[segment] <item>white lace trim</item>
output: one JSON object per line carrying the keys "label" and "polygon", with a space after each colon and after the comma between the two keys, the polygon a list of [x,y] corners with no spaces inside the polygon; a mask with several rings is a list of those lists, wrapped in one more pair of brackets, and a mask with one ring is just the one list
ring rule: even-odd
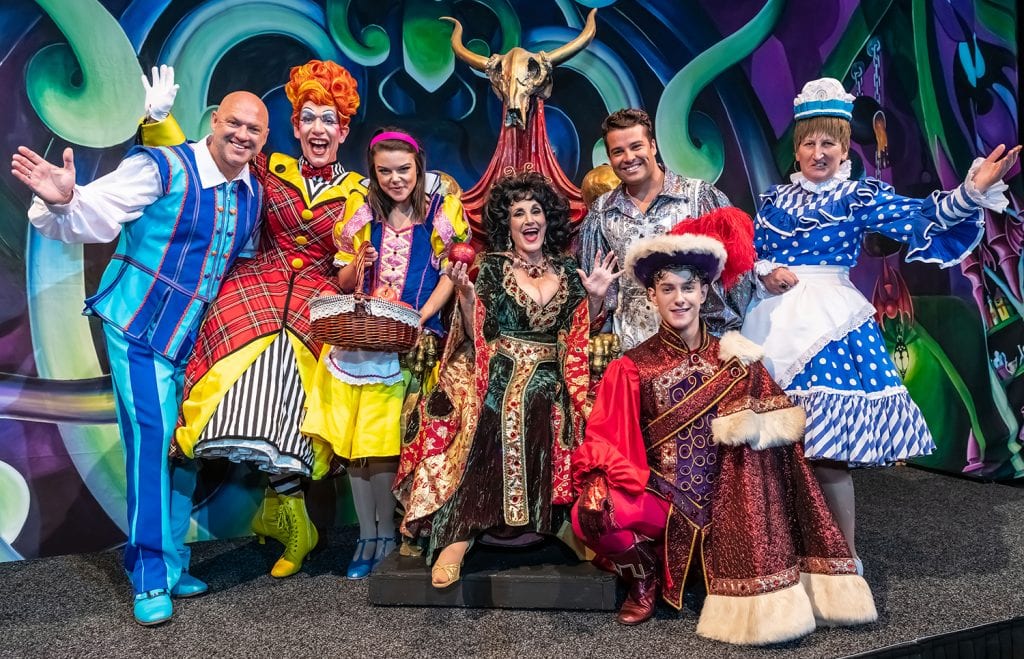
{"label": "white lace trim", "polygon": [[386,300],[374,298],[367,298],[366,303],[367,311],[371,314],[378,317],[385,317],[408,325],[412,327],[418,327],[420,319],[419,313],[413,309]]}
{"label": "white lace trim", "polygon": [[784,373],[775,375],[777,382],[784,390],[792,381],[821,350],[830,343],[843,338],[851,332],[858,328],[875,314],[875,308],[869,304],[849,318],[846,323],[837,327],[831,332],[820,337],[797,358]]}
{"label": "white lace trim", "polygon": [[855,101],[856,97],[847,92],[841,81],[831,77],[824,77],[806,82],[799,93],[794,99],[793,103],[794,109],[806,103],[836,101],[851,104]]}
{"label": "white lace trim", "polygon": [[327,369],[333,377],[342,382],[355,386],[374,384],[382,384],[386,386],[390,386],[402,381],[403,377],[397,353],[390,353],[367,351],[347,351],[337,347],[333,347],[324,361]]}
{"label": "white lace trim", "polygon": [[755,284],[755,294],[759,299],[764,299],[773,295],[765,286],[761,278],[767,276],[779,268],[784,267],[783,265],[770,260],[763,259],[755,262],[753,280]]}
{"label": "white lace trim", "polygon": [[225,458],[233,462],[253,464],[263,471],[273,474],[283,474],[294,473],[306,476],[310,476],[310,468],[299,459],[289,455],[281,454],[277,447],[265,441],[240,438],[225,438],[216,440],[205,440],[196,445],[194,452],[196,458]]}
{"label": "white lace trim", "polygon": [[976,186],[973,179],[977,171],[986,159],[979,157],[973,161],[964,182],[964,189],[970,199],[978,205],[998,213],[1003,213],[1009,205],[1009,200],[1005,194],[1009,186],[1002,180],[993,183],[985,192],[981,192]]}
{"label": "white lace trim", "polygon": [[754,269],[755,274],[761,277],[766,276],[773,272],[777,269],[785,266],[770,260],[762,259],[755,262]]}
{"label": "white lace trim", "polygon": [[790,175],[791,182],[798,185],[809,192],[817,194],[830,191],[834,189],[842,183],[848,180],[851,174],[851,165],[849,160],[844,160],[840,165],[835,175],[831,178],[825,181],[819,183],[815,183],[806,178],[801,171],[796,172]]}
{"label": "white lace trim", "polygon": [[337,368],[329,363],[327,367],[329,371],[337,380],[353,386],[359,386],[375,384],[381,384],[385,386],[391,386],[402,381],[402,377],[401,373],[385,378],[359,378],[353,377],[343,371],[337,370]]}
{"label": "white lace trim", "polygon": [[893,386],[887,387],[879,391],[868,392],[861,390],[841,390],[828,387],[823,387],[815,385],[810,389],[805,390],[799,389],[787,389],[786,394],[792,397],[811,398],[821,395],[833,395],[847,397],[863,398],[869,400],[877,400],[896,396],[909,395],[905,385]]}
{"label": "white lace trim", "polygon": [[[366,311],[373,316],[391,319],[413,327],[419,327],[420,316],[418,312],[406,306],[378,298],[366,297],[365,302]],[[322,296],[312,299],[309,303],[310,320],[313,321],[355,311],[355,296],[350,294]]]}

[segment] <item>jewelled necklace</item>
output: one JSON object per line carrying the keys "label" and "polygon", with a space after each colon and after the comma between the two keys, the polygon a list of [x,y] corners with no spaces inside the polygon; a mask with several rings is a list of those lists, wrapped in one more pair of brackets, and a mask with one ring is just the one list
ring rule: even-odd
{"label": "jewelled necklace", "polygon": [[530,279],[538,279],[542,277],[548,269],[549,265],[548,259],[545,255],[539,263],[532,263],[527,261],[514,251],[512,254],[513,261],[513,265],[522,268]]}

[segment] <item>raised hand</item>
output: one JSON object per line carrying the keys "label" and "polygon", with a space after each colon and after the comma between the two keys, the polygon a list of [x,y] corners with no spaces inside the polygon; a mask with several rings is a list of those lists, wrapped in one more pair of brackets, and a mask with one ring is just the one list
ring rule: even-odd
{"label": "raised hand", "polygon": [[27,147],[19,146],[17,153],[12,155],[11,171],[12,175],[31,189],[40,199],[49,204],[68,204],[73,196],[75,181],[75,171],[72,148],[68,147],[63,152],[63,167],[52,164]]}
{"label": "raised hand", "polygon": [[582,284],[589,296],[599,299],[603,299],[610,285],[622,275],[622,271],[614,272],[617,265],[617,258],[614,251],[610,251],[606,256],[599,250],[595,256],[593,268],[589,275],[581,269],[577,269]]}
{"label": "raised hand", "polygon": [[154,66],[151,71],[152,82],[143,74],[141,79],[145,92],[145,112],[147,116],[155,121],[163,121],[169,114],[179,87],[174,81],[174,71],[172,66],[162,65],[158,68]]}
{"label": "raised hand", "polygon": [[1006,152],[1005,145],[1000,144],[992,151],[976,171],[973,178],[974,185],[980,192],[984,192],[992,185],[1001,180],[1017,161],[1022,145],[1018,145]]}
{"label": "raised hand", "polygon": [[799,281],[797,277],[792,271],[785,267],[779,267],[767,275],[760,277],[761,281],[767,290],[774,295],[782,294],[793,288]]}

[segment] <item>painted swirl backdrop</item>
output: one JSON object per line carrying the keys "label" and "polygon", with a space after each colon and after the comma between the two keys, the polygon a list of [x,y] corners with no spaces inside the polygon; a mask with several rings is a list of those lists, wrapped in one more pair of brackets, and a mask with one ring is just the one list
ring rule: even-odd
{"label": "painted swirl backdrop", "polygon": [[[190,138],[202,137],[214,102],[229,90],[248,89],[263,96],[272,110],[269,149],[296,153],[283,86],[290,67],[313,57],[338,60],[357,76],[363,101],[342,155],[347,166],[362,172],[362,149],[375,126],[396,123],[423,137],[432,167],[450,172],[467,190],[485,170],[498,135],[500,106],[485,79],[452,57],[444,14],[462,19],[468,46],[479,53],[502,52],[515,45],[543,51],[574,37],[590,7],[599,7],[597,38],[587,50],[555,71],[554,94],[546,106],[549,135],[561,166],[574,183],[604,157],[598,124],[606,113],[624,106],[642,106],[656,113],[660,152],[669,168],[715,182],[736,204],[753,211],[756,194],[787,175],[792,165],[791,100],[804,81],[824,74],[840,78],[859,96],[854,126],[857,168],[874,175],[879,111],[892,165],[876,171],[907,195],[956,184],[976,154],[1019,139],[1019,20],[1015,0],[833,0],[768,0],[763,2],[566,0],[325,0],[7,0],[0,9],[0,102],[5,127],[0,139],[5,155],[22,143],[57,161],[64,146],[73,145],[81,184],[112,170],[132,141],[143,98],[138,76],[155,63],[174,64],[181,87],[174,111]],[[123,541],[124,478],[102,342],[96,324],[80,315],[83,297],[94,290],[111,246],[65,246],[30,231],[25,217],[30,195],[3,169],[0,183],[0,561],[113,547]],[[891,350],[899,354],[908,387],[925,412],[941,449],[922,463],[938,469],[1006,479],[1024,474],[1019,454],[1024,400],[1024,330],[1021,285],[1021,175],[1013,171],[1011,214],[989,218],[987,240],[963,267],[944,272],[925,266],[899,265],[892,246],[872,240],[854,279],[882,310]],[[244,468],[208,463],[194,514],[194,538],[243,535],[263,487],[260,477]],[[348,519],[342,480],[313,489],[321,524]]]}

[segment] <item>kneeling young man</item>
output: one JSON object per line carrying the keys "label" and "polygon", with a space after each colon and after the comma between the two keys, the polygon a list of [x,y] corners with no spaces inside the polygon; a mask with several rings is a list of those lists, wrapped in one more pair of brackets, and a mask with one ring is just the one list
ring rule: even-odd
{"label": "kneeling young man", "polygon": [[643,285],[662,318],[658,333],[610,364],[599,387],[582,446],[573,455],[573,478],[580,496],[571,513],[576,534],[629,582],[629,593],[617,619],[624,624],[638,624],[652,617],[659,588],[665,601],[679,610],[687,578],[702,571],[708,594],[697,627],[697,634],[730,643],[763,644],[786,641],[811,632],[817,624],[859,624],[877,619],[869,586],[856,572],[855,563],[801,452],[804,412],[793,404],[762,367],[760,347],[732,331],[719,340],[709,334],[699,312],[711,283],[720,279],[727,288],[754,264],[751,218],[738,209],[724,208],[679,225],[663,236],[638,241],[627,253],[625,271]]}

